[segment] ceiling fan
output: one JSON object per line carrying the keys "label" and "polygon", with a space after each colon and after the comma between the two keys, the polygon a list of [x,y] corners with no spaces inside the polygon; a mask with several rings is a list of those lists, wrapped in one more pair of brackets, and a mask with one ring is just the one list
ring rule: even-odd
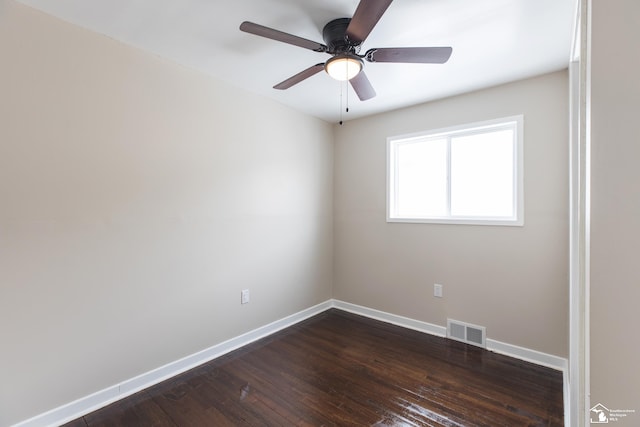
{"label": "ceiling fan", "polygon": [[360,47],[390,5],[393,0],[361,0],[352,18],[341,18],[330,21],[323,27],[323,38],[326,45],[254,23],[246,21],[240,25],[240,30],[249,33],[322,53],[326,53],[332,56],[329,60],[312,66],[274,86],[274,89],[285,90],[324,70],[333,78],[343,81],[348,80],[359,98],[364,101],[375,97],[376,93],[363,70],[365,60],[372,63],[378,62],[397,63],[434,63],[441,64],[447,62],[452,52],[452,47],[425,47],[379,48],[369,49],[364,55],[360,55]]}

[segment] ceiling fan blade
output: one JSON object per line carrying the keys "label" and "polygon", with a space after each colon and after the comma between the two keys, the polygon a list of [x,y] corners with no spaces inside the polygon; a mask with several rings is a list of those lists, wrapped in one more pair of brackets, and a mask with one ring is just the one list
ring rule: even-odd
{"label": "ceiling fan blade", "polygon": [[365,101],[372,98],[376,96],[376,93],[369,80],[365,75],[364,71],[362,71],[349,81],[351,85],[361,101]]}
{"label": "ceiling fan blade", "polygon": [[311,40],[306,39],[287,33],[267,27],[247,21],[245,21],[240,26],[240,30],[249,33],[300,47],[319,52],[326,52],[327,46],[324,45]]}
{"label": "ceiling fan blade", "polygon": [[452,47],[409,47],[405,48],[387,48],[371,49],[365,54],[365,59],[370,62],[410,63],[434,63],[441,64],[448,61],[452,53]]}
{"label": "ceiling fan blade", "polygon": [[361,0],[356,10],[346,31],[349,40],[356,43],[362,43],[368,36],[379,20],[392,2],[394,0]]}
{"label": "ceiling fan blade", "polygon": [[316,74],[324,69],[324,64],[320,63],[310,67],[295,75],[289,78],[274,86],[274,89],[284,90],[289,88]]}

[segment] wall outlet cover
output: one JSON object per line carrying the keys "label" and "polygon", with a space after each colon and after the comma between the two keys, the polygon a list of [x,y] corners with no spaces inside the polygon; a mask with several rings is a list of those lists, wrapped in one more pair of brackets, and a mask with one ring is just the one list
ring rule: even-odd
{"label": "wall outlet cover", "polygon": [[434,296],[437,297],[442,298],[443,296],[443,285],[439,284],[434,284]]}
{"label": "wall outlet cover", "polygon": [[250,291],[247,289],[241,291],[241,304],[245,304],[249,303],[250,297]]}

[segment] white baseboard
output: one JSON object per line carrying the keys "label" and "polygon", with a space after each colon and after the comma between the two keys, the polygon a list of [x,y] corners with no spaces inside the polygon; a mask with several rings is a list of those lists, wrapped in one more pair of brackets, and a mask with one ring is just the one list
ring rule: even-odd
{"label": "white baseboard", "polygon": [[[446,327],[441,326],[369,308],[337,300],[333,300],[333,307],[356,314],[415,330],[446,338]],[[562,371],[566,371],[567,367],[567,359],[560,357],[529,349],[486,338],[487,350],[491,351],[525,361]]]}
{"label": "white baseboard", "polygon": [[302,321],[313,316],[332,308],[332,300],[327,301],[241,335],[143,374],[97,392],[14,425],[13,427],[49,427],[58,426],[87,414],[133,394],[230,352]]}
{"label": "white baseboard", "polygon": [[496,340],[488,339],[486,341],[488,350],[518,359],[564,372],[567,368],[567,359],[560,357],[510,344],[504,343]]}
{"label": "white baseboard", "polygon": [[[41,427],[58,426],[96,410],[214,359],[332,308],[338,309],[432,335],[446,338],[446,327],[433,324],[334,299],[319,304],[241,335],[143,374],[97,392],[14,425],[13,427]],[[560,357],[490,339],[486,339],[487,349],[505,355],[562,371],[565,373],[565,390],[567,386],[566,376],[567,368],[567,360]]]}
{"label": "white baseboard", "polygon": [[446,337],[446,327],[444,327],[421,321],[397,315],[366,307],[353,304],[338,300],[333,300],[333,307],[366,317],[414,330],[441,337]]}

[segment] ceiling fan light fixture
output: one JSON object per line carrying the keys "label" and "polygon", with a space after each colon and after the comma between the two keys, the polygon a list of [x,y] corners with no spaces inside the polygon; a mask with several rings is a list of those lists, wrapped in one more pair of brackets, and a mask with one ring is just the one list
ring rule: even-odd
{"label": "ceiling fan light fixture", "polygon": [[363,67],[363,60],[357,56],[345,54],[346,55],[337,55],[328,60],[325,64],[325,71],[333,78],[339,81],[344,81],[349,80],[359,74]]}

